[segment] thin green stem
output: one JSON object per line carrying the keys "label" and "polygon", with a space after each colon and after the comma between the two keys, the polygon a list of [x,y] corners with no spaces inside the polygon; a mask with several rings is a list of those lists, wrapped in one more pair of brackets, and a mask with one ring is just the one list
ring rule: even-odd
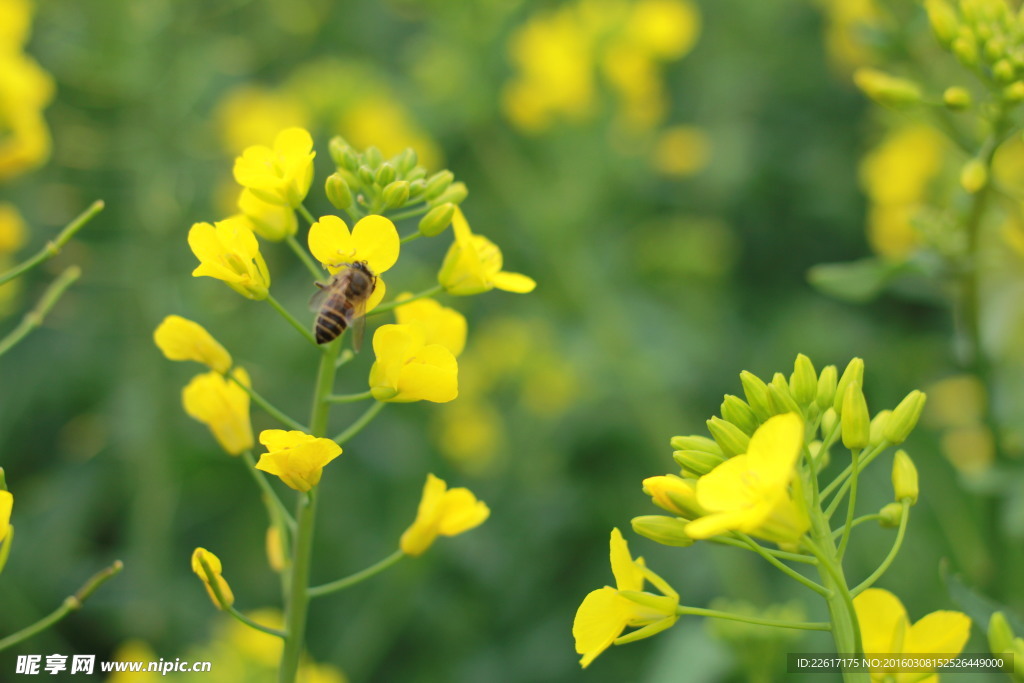
{"label": "thin green stem", "polygon": [[906,500],[901,501],[902,507],[902,511],[900,523],[894,543],[886,557],[876,570],[866,579],[855,587],[851,592],[852,596],[856,596],[872,586],[887,570],[894,560],[902,544],[909,517],[910,502]]}
{"label": "thin green stem", "polygon": [[346,429],[332,439],[341,446],[355,436],[367,425],[373,420],[387,403],[378,401],[371,406],[353,423]]}
{"label": "thin green stem", "polygon": [[58,278],[51,283],[33,309],[28,312],[14,329],[0,341],[0,357],[25,338],[28,334],[41,325],[46,315],[51,311],[68,287],[80,277],[81,271],[78,266],[73,265],[64,270]]}
{"label": "thin green stem", "polygon": [[855,452],[851,450],[851,464],[850,489],[847,513],[844,529],[837,552],[837,559],[841,561],[845,553],[846,548],[848,544],[854,518],[859,476],[859,467],[858,469],[859,458],[863,451],[863,448]]}
{"label": "thin green stem", "polygon": [[70,613],[81,608],[85,601],[104,583],[119,573],[123,568],[123,563],[119,559],[109,566],[93,575],[75,593],[64,600],[60,607],[44,618],[0,640],[0,652],[33,636],[58,622]]}
{"label": "thin green stem", "polygon": [[63,228],[56,238],[48,243],[38,252],[29,259],[0,275],[0,285],[4,284],[43,262],[57,255],[65,244],[83,227],[103,209],[105,205],[102,200],[97,200]]}
{"label": "thin green stem", "polygon": [[282,638],[286,638],[286,632],[262,625],[239,611],[227,600],[221,589],[221,581],[219,576],[212,570],[204,557],[200,557],[199,561],[206,578],[205,583],[213,594],[220,609],[227,612],[242,623],[256,630]]}
{"label": "thin green stem", "polygon": [[296,211],[307,221],[310,226],[317,222],[311,212],[307,209],[303,203],[301,203],[296,207]]}
{"label": "thin green stem", "polygon": [[349,349],[345,349],[340,353],[335,365],[336,369],[341,367],[355,358],[355,354],[353,350]]}
{"label": "thin green stem", "polygon": [[[854,520],[851,525],[851,529],[856,527],[866,522],[877,520],[882,518],[882,515],[878,513],[872,513],[870,514],[863,515]],[[832,531],[832,536],[834,540],[840,537],[844,532],[846,528],[845,525]]]}
{"label": "thin green stem", "polygon": [[[831,518],[840,504],[847,490],[851,484],[850,476],[853,471],[852,461],[824,490],[821,495],[822,501],[839,487],[838,491],[826,510],[826,515]],[[858,467],[864,469],[885,450],[892,445],[887,441],[883,441],[872,448],[866,455],[862,452]]]}
{"label": "thin green stem", "polygon": [[[817,561],[815,558],[805,555],[797,553],[793,553],[767,548],[761,546],[762,550],[778,559],[786,561],[798,562],[806,564],[816,565]],[[745,549],[749,549],[749,545],[736,539],[723,536],[716,536],[708,539],[712,543]]]}
{"label": "thin green stem", "polygon": [[419,238],[424,235],[418,230],[400,238],[400,244],[406,244]]}
{"label": "thin green stem", "polygon": [[397,222],[397,221],[422,215],[428,213],[433,207],[428,204],[424,204],[423,206],[397,213],[389,217],[392,221]]}
{"label": "thin green stem", "polygon": [[416,300],[436,295],[444,290],[442,285],[435,286],[400,300],[395,300],[388,303],[376,307],[366,315],[371,316],[381,314],[389,311],[397,307]]}
{"label": "thin green stem", "polygon": [[288,312],[273,296],[268,293],[267,298],[268,303],[304,337],[315,346],[319,346],[316,341],[311,332]]}
{"label": "thin green stem", "polygon": [[826,597],[830,594],[829,590],[784,564],[747,535],[740,532],[734,532],[739,539],[745,543],[748,548],[752,550],[778,569],[788,576],[821,595]]}
{"label": "thin green stem", "polygon": [[294,235],[288,235],[286,241],[288,245],[304,264],[316,281],[324,276],[324,271],[315,262],[307,251],[302,246]]}
{"label": "thin green stem", "polygon": [[247,467],[263,494],[268,508],[268,514],[273,522],[275,517],[270,508],[274,508],[281,520],[285,522],[289,531],[294,532],[296,528],[296,522],[261,470],[256,469],[256,462],[252,451],[246,450],[242,455]]}
{"label": "thin green stem", "polygon": [[250,387],[239,381],[232,373],[228,373],[226,376],[245,391],[255,403],[271,416],[283,424],[291,429],[308,433],[308,428],[290,417],[282,411],[274,406],[267,400]]}
{"label": "thin green stem", "polygon": [[[835,545],[832,540],[827,520],[820,510],[811,510],[812,538],[804,537],[803,545],[818,559],[822,584],[830,590],[830,595],[825,598],[830,613],[833,637],[838,653],[857,653],[863,651],[859,624],[850,593],[842,569],[835,556]],[[843,678],[846,683],[870,683],[870,677],[865,673],[843,671]]]}
{"label": "thin green stem", "polygon": [[724,619],[758,625],[804,630],[831,631],[833,626],[827,622],[794,622],[782,620],[767,619],[724,612],[716,610],[693,607],[679,606],[675,611],[682,616],[700,616]]}
{"label": "thin green stem", "polygon": [[373,398],[371,389],[364,392],[349,394],[333,394],[328,396],[326,400],[332,403],[351,403]]}
{"label": "thin green stem", "polygon": [[329,583],[310,588],[308,594],[311,598],[325,595],[345,589],[370,578],[384,571],[394,565],[406,555],[401,550],[397,550],[386,558],[363,570]]}

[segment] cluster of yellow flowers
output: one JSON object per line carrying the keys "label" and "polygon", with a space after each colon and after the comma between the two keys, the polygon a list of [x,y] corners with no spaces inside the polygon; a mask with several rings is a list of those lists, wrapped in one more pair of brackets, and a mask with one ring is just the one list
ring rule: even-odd
{"label": "cluster of yellow flowers", "polygon": [[51,144],[48,128],[42,112],[54,95],[54,79],[23,51],[28,39],[34,7],[30,0],[0,0],[0,181],[8,179],[40,164],[48,158]]}
{"label": "cluster of yellow flowers", "polygon": [[641,0],[634,2],[619,0],[577,0],[554,9],[545,10],[530,18],[510,39],[509,52],[515,73],[503,91],[503,108],[510,121],[524,132],[543,132],[560,120],[577,121],[589,118],[597,111],[601,97],[601,84],[605,84],[619,101],[619,123],[629,130],[648,130],[660,124],[665,115],[666,99],[660,72],[662,64],[680,59],[690,51],[699,33],[699,15],[695,6],[686,0]]}
{"label": "cluster of yellow flowers", "polygon": [[[0,273],[5,271],[15,265],[15,254],[24,244],[26,240],[26,226],[20,213],[14,205],[6,202],[0,202]],[[16,279],[0,285],[0,316],[7,313],[18,291],[20,280]]]}
{"label": "cluster of yellow flowers", "polygon": [[[826,598],[834,622],[828,626],[768,620],[753,622],[781,627],[832,630],[840,652],[959,652],[966,642],[971,621],[957,612],[938,612],[911,627],[897,598],[884,591],[870,588],[889,566],[901,543],[911,507],[918,499],[917,471],[906,452],[898,449],[892,461],[894,502],[856,522],[854,516],[858,479],[863,469],[889,448],[903,443],[919,420],[926,396],[914,390],[892,410],[881,410],[872,417],[862,390],[864,362],[854,358],[840,376],[834,365],[817,372],[808,357],[799,355],[789,378],[777,372],[768,383],[746,371],[740,376],[745,398],[726,394],[719,416],[707,421],[710,436],[680,436],[672,439],[673,457],[681,472],[644,479],[643,491],[669,515],[643,515],[632,520],[633,531],[663,545],[685,547],[701,540],[740,547],[758,553],[778,569]],[[691,614],[751,622],[745,615],[681,606],[678,591],[631,553],[617,528],[611,535],[611,565],[617,584],[592,591],[579,606],[573,630],[583,667],[611,645],[632,642],[669,628],[683,615]],[[857,586],[846,587],[840,564],[854,526],[872,518],[885,527],[900,527],[891,551],[875,572]],[[818,481],[831,459],[830,450],[839,440],[851,452],[851,465],[831,481]],[[785,562],[816,566],[822,578],[822,586],[795,570]],[[848,496],[846,521],[833,530],[830,520],[844,500]],[[657,588],[657,594],[644,591],[645,582]],[[755,539],[777,545],[777,551]]]}

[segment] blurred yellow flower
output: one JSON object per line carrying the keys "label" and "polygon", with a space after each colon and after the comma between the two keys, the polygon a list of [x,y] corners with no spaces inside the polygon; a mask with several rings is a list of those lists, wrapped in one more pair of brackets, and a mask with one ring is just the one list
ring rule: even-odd
{"label": "blurred yellow flower", "polygon": [[224,347],[211,336],[202,326],[195,322],[176,315],[168,315],[154,331],[154,342],[169,360],[180,361],[190,360],[202,363],[222,374],[230,369],[232,362],[231,356]]}
{"label": "blurred yellow flower", "polygon": [[222,280],[233,289],[247,298],[259,300],[267,298],[270,282],[270,276],[255,236],[244,218],[236,216],[211,224],[205,222],[193,224],[188,236],[189,246],[201,264],[192,272],[193,277],[207,276]]}
{"label": "blurred yellow flower", "polygon": [[376,358],[369,375],[370,390],[376,400],[392,402],[407,402],[423,400],[439,403],[451,401],[458,396],[458,367],[456,359],[449,349],[439,344],[426,344],[424,331],[419,326],[404,324],[387,324],[378,328],[374,334],[373,345]]}
{"label": "blurred yellow flower", "polygon": [[201,547],[197,547],[193,553],[191,561],[192,570],[201,578],[212,602],[219,609],[224,609],[217,597],[211,582],[211,578],[204,569],[203,562],[210,571],[213,582],[218,589],[225,602],[225,607],[234,604],[234,595],[229,585],[222,575],[222,564],[217,556]]}
{"label": "blurred yellow flower", "polygon": [[679,0],[638,0],[630,6],[630,13],[624,28],[626,39],[639,50],[643,51],[653,57],[665,60],[673,60],[681,58],[693,48],[700,31],[700,15],[693,4]]}
{"label": "blurred yellow flower", "polygon": [[488,518],[490,511],[486,504],[479,500],[466,488],[448,489],[446,483],[432,474],[428,474],[416,518],[413,523],[403,534],[400,541],[401,550],[407,555],[416,556],[423,554],[433,543],[439,535],[454,536],[479,526]]}
{"label": "blurred yellow flower", "polygon": [[[678,619],[677,609],[679,604],[679,594],[659,576],[647,568],[642,558],[633,559],[621,532],[616,528],[611,531],[610,546],[610,560],[613,574],[616,580],[616,589],[606,586],[591,592],[584,599],[577,611],[572,628],[577,653],[582,655],[580,663],[584,669],[599,655],[613,644],[622,644],[652,636],[673,626]],[[663,595],[657,596],[643,591],[645,581],[652,583]],[[620,635],[628,627],[639,628],[625,636]]]}
{"label": "blurred yellow flower", "polygon": [[306,492],[319,483],[322,475],[323,467],[342,453],[342,448],[331,439],[315,437],[300,431],[288,431],[276,429],[262,431],[259,438],[260,442],[267,448],[268,452],[262,454],[256,468],[278,477],[289,487],[299,491]]}
{"label": "blurred yellow flower", "polygon": [[692,126],[677,125],[667,128],[660,133],[654,144],[652,155],[652,163],[657,170],[666,175],[677,177],[690,176],[704,169],[710,160],[711,144],[708,136],[702,129]]}
{"label": "blurred yellow flower", "polygon": [[875,0],[820,0],[826,17],[825,40],[829,56],[834,63],[848,70],[874,63],[875,57],[869,43],[865,38],[869,31],[876,28],[881,21],[881,16]]}
{"label": "blurred yellow flower", "polygon": [[463,471],[478,474],[486,470],[493,461],[503,440],[504,428],[501,413],[490,404],[480,399],[475,400],[464,397],[437,414],[438,421],[437,434],[438,447],[444,457],[455,464]]}
{"label": "blurred yellow flower", "polygon": [[215,371],[196,376],[183,390],[183,403],[186,414],[207,425],[222,448],[231,455],[238,455],[254,446],[254,442],[249,413],[250,396],[238,383],[250,387],[250,378],[243,368],[236,368],[231,375],[237,382],[228,379]]}
{"label": "blurred yellow flower", "polygon": [[[911,625],[904,606],[895,595],[883,589],[870,588],[854,598],[853,603],[860,626],[864,653],[874,653],[911,656],[926,654],[956,656],[962,651],[970,635],[971,620],[964,614],[956,611],[937,611],[927,615]],[[891,681],[898,683],[909,683],[922,680],[937,681],[939,676],[924,677],[922,673],[893,673],[871,672],[871,679],[876,682]]]}
{"label": "blurred yellow flower", "polygon": [[455,241],[448,250],[439,273],[438,280],[448,293],[455,295],[470,295],[485,292],[495,288],[516,293],[528,293],[537,286],[533,279],[521,274],[502,271],[503,260],[501,250],[485,236],[472,234],[468,223],[460,209],[456,208],[452,223],[455,236]]}
{"label": "blurred yellow flower", "polygon": [[8,179],[41,164],[49,157],[51,144],[49,132],[42,111],[52,98],[55,89],[52,77],[28,56],[16,52],[0,50],[0,181]]}
{"label": "blurred yellow flower", "polygon": [[348,141],[358,148],[377,146],[385,157],[395,156],[407,148],[415,149],[421,163],[429,169],[440,163],[441,153],[437,145],[417,124],[398,98],[382,91],[376,92],[369,90],[359,97],[353,98],[337,119],[337,128]]}
{"label": "blurred yellow flower", "polygon": [[243,189],[237,201],[238,210],[248,219],[251,230],[265,239],[273,241],[281,241],[296,233],[298,223],[295,211],[291,207],[266,202],[261,199],[249,189]]}
{"label": "blurred yellow flower", "polygon": [[790,543],[800,538],[809,529],[809,520],[799,495],[794,496],[789,487],[795,480],[795,467],[803,446],[804,426],[802,419],[795,412],[770,417],[752,435],[746,453],[728,459],[700,478],[696,484],[697,501],[709,514],[687,524],[686,533],[695,539],[705,539],[732,530],[736,530],[780,543]]}
{"label": "blurred yellow flower", "polygon": [[8,490],[0,490],[0,543],[6,538],[10,528],[10,521],[13,505],[13,496]]}
{"label": "blurred yellow flower", "polygon": [[25,223],[19,211],[13,204],[6,202],[0,202],[0,255],[4,255],[14,253],[24,245],[27,231]]}
{"label": "blurred yellow flower", "polygon": [[[423,331],[425,344],[438,344],[448,349],[457,358],[464,348],[467,334],[467,323],[465,317],[457,310],[443,306],[434,299],[422,298],[395,307],[395,314],[398,324],[409,324],[417,326]],[[411,297],[410,293],[404,293],[396,297],[398,301]]]}
{"label": "blurred yellow flower", "polygon": [[31,24],[34,5],[30,0],[0,0],[0,51],[20,49],[27,40]]}
{"label": "blurred yellow flower", "polygon": [[[120,662],[137,661],[144,662],[157,661],[159,658],[148,644],[140,640],[133,639],[123,642],[116,648],[112,657],[112,661]],[[141,671],[137,672],[124,671],[112,673],[107,679],[105,683],[156,683],[164,678],[161,673]]]}
{"label": "blurred yellow flower", "polygon": [[244,85],[231,90],[218,104],[214,115],[224,150],[230,153],[271,140],[281,131],[291,127],[308,128],[309,120],[308,112],[295,98],[269,88],[249,85]]}
{"label": "blurred yellow flower", "polygon": [[245,149],[235,162],[233,172],[236,181],[266,202],[289,206],[294,208],[300,205],[308,192],[313,176],[313,160],[315,156],[312,137],[305,129],[294,127],[283,130],[276,135],[273,148],[262,145],[254,145]]}

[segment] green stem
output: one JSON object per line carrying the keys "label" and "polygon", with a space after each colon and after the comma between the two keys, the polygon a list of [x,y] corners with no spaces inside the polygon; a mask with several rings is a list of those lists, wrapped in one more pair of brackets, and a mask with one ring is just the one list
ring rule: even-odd
{"label": "green stem", "polygon": [[902,502],[902,512],[899,526],[896,538],[892,547],[886,557],[876,570],[866,579],[855,587],[851,592],[852,596],[856,596],[872,586],[887,570],[897,555],[903,541],[909,517],[909,511],[910,503],[907,499]]}
{"label": "green stem", "polygon": [[268,293],[267,298],[268,303],[304,337],[313,345],[319,347],[315,339],[310,331],[290,314],[273,296]]}
{"label": "green stem", "polygon": [[846,548],[848,544],[854,518],[859,476],[859,471],[858,462],[863,449],[856,451],[851,451],[851,455],[852,459],[851,464],[850,489],[847,513],[844,529],[837,552],[837,559],[841,561],[845,553]]}
{"label": "green stem", "polygon": [[364,392],[349,394],[333,394],[328,396],[326,400],[332,403],[347,403],[356,402],[372,398],[372,390],[368,390]]}
{"label": "green stem", "polygon": [[238,381],[230,372],[226,376],[245,391],[256,404],[260,406],[263,410],[283,424],[291,429],[308,433],[308,428],[290,417],[282,411],[271,404],[263,397],[250,387]]}
{"label": "green stem", "polygon": [[76,593],[66,598],[58,609],[47,616],[31,625],[16,632],[0,640],[0,652],[33,636],[58,622],[70,613],[81,608],[84,602],[104,583],[120,572],[123,568],[123,563],[119,559],[109,566],[90,577]]}
{"label": "green stem", "polygon": [[426,204],[418,208],[407,210],[388,217],[394,222],[408,218],[419,216],[428,213],[433,207],[428,204]]}
{"label": "green stem", "polygon": [[353,423],[346,429],[332,439],[341,446],[355,436],[368,424],[375,418],[378,413],[379,413],[387,403],[378,401],[371,406]]}
{"label": "green stem", "polygon": [[[807,564],[816,565],[818,561],[814,558],[798,553],[793,553],[767,548],[760,546],[763,551],[778,559],[788,561],[798,562]],[[718,544],[745,549],[749,549],[749,545],[744,542],[724,536],[718,536],[707,539],[708,541]]]}
{"label": "green stem", "polygon": [[367,314],[368,316],[380,314],[391,310],[397,307],[416,300],[438,294],[444,290],[443,285],[437,285],[428,289],[401,300],[395,300],[388,303],[377,306],[373,311]]}
{"label": "green stem", "polygon": [[404,245],[419,238],[423,236],[422,233],[417,230],[416,232],[413,232],[405,236],[400,239],[400,244]]}
{"label": "green stem", "polygon": [[[264,474],[261,470],[256,469],[256,462],[252,451],[248,450],[243,452],[242,456],[252,476],[263,493],[268,509],[268,514],[272,521],[276,518],[280,518],[287,526],[288,530],[294,532],[296,528],[296,523],[293,517],[272,487]],[[276,509],[276,516],[270,509]]]}
{"label": "green stem", "polygon": [[68,287],[80,277],[81,271],[78,266],[73,265],[64,270],[58,278],[51,283],[33,309],[28,312],[14,329],[0,341],[0,357],[20,342],[32,331],[41,325],[45,317],[52,309]]}
{"label": "green stem", "polygon": [[694,607],[678,606],[675,611],[682,616],[691,615],[725,619],[758,625],[804,630],[827,631],[833,630],[831,624],[826,622],[794,622],[782,620],[766,619],[708,609]]}
{"label": "green stem", "polygon": [[829,590],[784,564],[778,559],[768,552],[759,544],[747,535],[740,532],[734,532],[746,545],[750,549],[754,551],[775,567],[790,577],[826,598],[829,597]]}
{"label": "green stem", "polygon": [[308,222],[310,226],[317,222],[311,213],[305,206],[302,202],[296,208],[297,212]]}
{"label": "green stem", "polygon": [[103,209],[105,205],[102,200],[97,200],[78,216],[65,226],[55,239],[47,243],[42,249],[29,259],[0,275],[0,285],[4,284],[43,262],[57,255],[65,244],[85,225]]}
{"label": "green stem", "polygon": [[[859,653],[863,651],[859,624],[850,593],[841,566],[836,556],[836,548],[832,539],[827,519],[820,510],[811,510],[811,538],[804,538],[804,545],[819,560],[819,570],[823,584],[831,593],[825,598],[831,617],[832,631],[837,653]],[[847,683],[870,683],[870,676],[866,673],[843,671],[843,680]]]}
{"label": "green stem", "polygon": [[[855,528],[863,523],[870,521],[881,519],[882,515],[878,513],[872,513],[870,514],[863,515],[854,520],[851,525],[851,529]],[[832,533],[833,540],[839,538],[845,531],[846,528],[844,524],[844,527],[835,529]]]}
{"label": "green stem", "polygon": [[397,550],[386,558],[365,569],[348,576],[329,583],[314,587],[309,589],[308,594],[311,598],[318,597],[342,590],[370,578],[394,565],[406,555],[401,550]]}
{"label": "green stem", "polygon": [[[826,510],[826,514],[830,519],[834,514],[851,484],[850,476],[853,472],[853,466],[852,462],[822,491],[821,498],[823,500],[839,487],[838,491]],[[859,469],[864,469],[886,449],[893,445],[884,440],[869,451],[866,456],[862,453],[858,465]]]}
{"label": "green stem", "polygon": [[285,632],[260,624],[237,610],[225,597],[221,589],[219,578],[211,569],[205,558],[200,557],[199,562],[206,577],[206,584],[213,594],[220,609],[227,612],[244,624],[256,630],[282,638],[286,637]]}
{"label": "green stem", "polygon": [[294,235],[288,235],[286,241],[289,246],[300,259],[312,275],[315,280],[318,280],[324,276],[324,270],[318,266],[307,251],[302,246]]}
{"label": "green stem", "polygon": [[[286,598],[286,637],[280,665],[279,678],[280,683],[294,683],[305,646],[305,635],[309,598],[309,577],[316,515],[317,491],[316,486],[308,492],[300,495],[296,514],[297,528],[293,549],[290,578],[287,583],[288,591]],[[331,404],[327,399],[332,390],[337,368],[336,363],[340,350],[340,345],[336,339],[323,347],[311,408],[310,431],[313,436],[322,437],[326,435]]]}

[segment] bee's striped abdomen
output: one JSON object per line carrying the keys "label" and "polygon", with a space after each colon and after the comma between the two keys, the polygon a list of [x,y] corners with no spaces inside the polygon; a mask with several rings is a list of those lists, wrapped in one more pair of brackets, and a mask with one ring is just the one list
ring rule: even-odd
{"label": "bee's striped abdomen", "polygon": [[343,296],[331,296],[324,304],[320,311],[315,324],[315,337],[318,344],[330,342],[342,334],[348,326],[351,318],[351,309]]}

